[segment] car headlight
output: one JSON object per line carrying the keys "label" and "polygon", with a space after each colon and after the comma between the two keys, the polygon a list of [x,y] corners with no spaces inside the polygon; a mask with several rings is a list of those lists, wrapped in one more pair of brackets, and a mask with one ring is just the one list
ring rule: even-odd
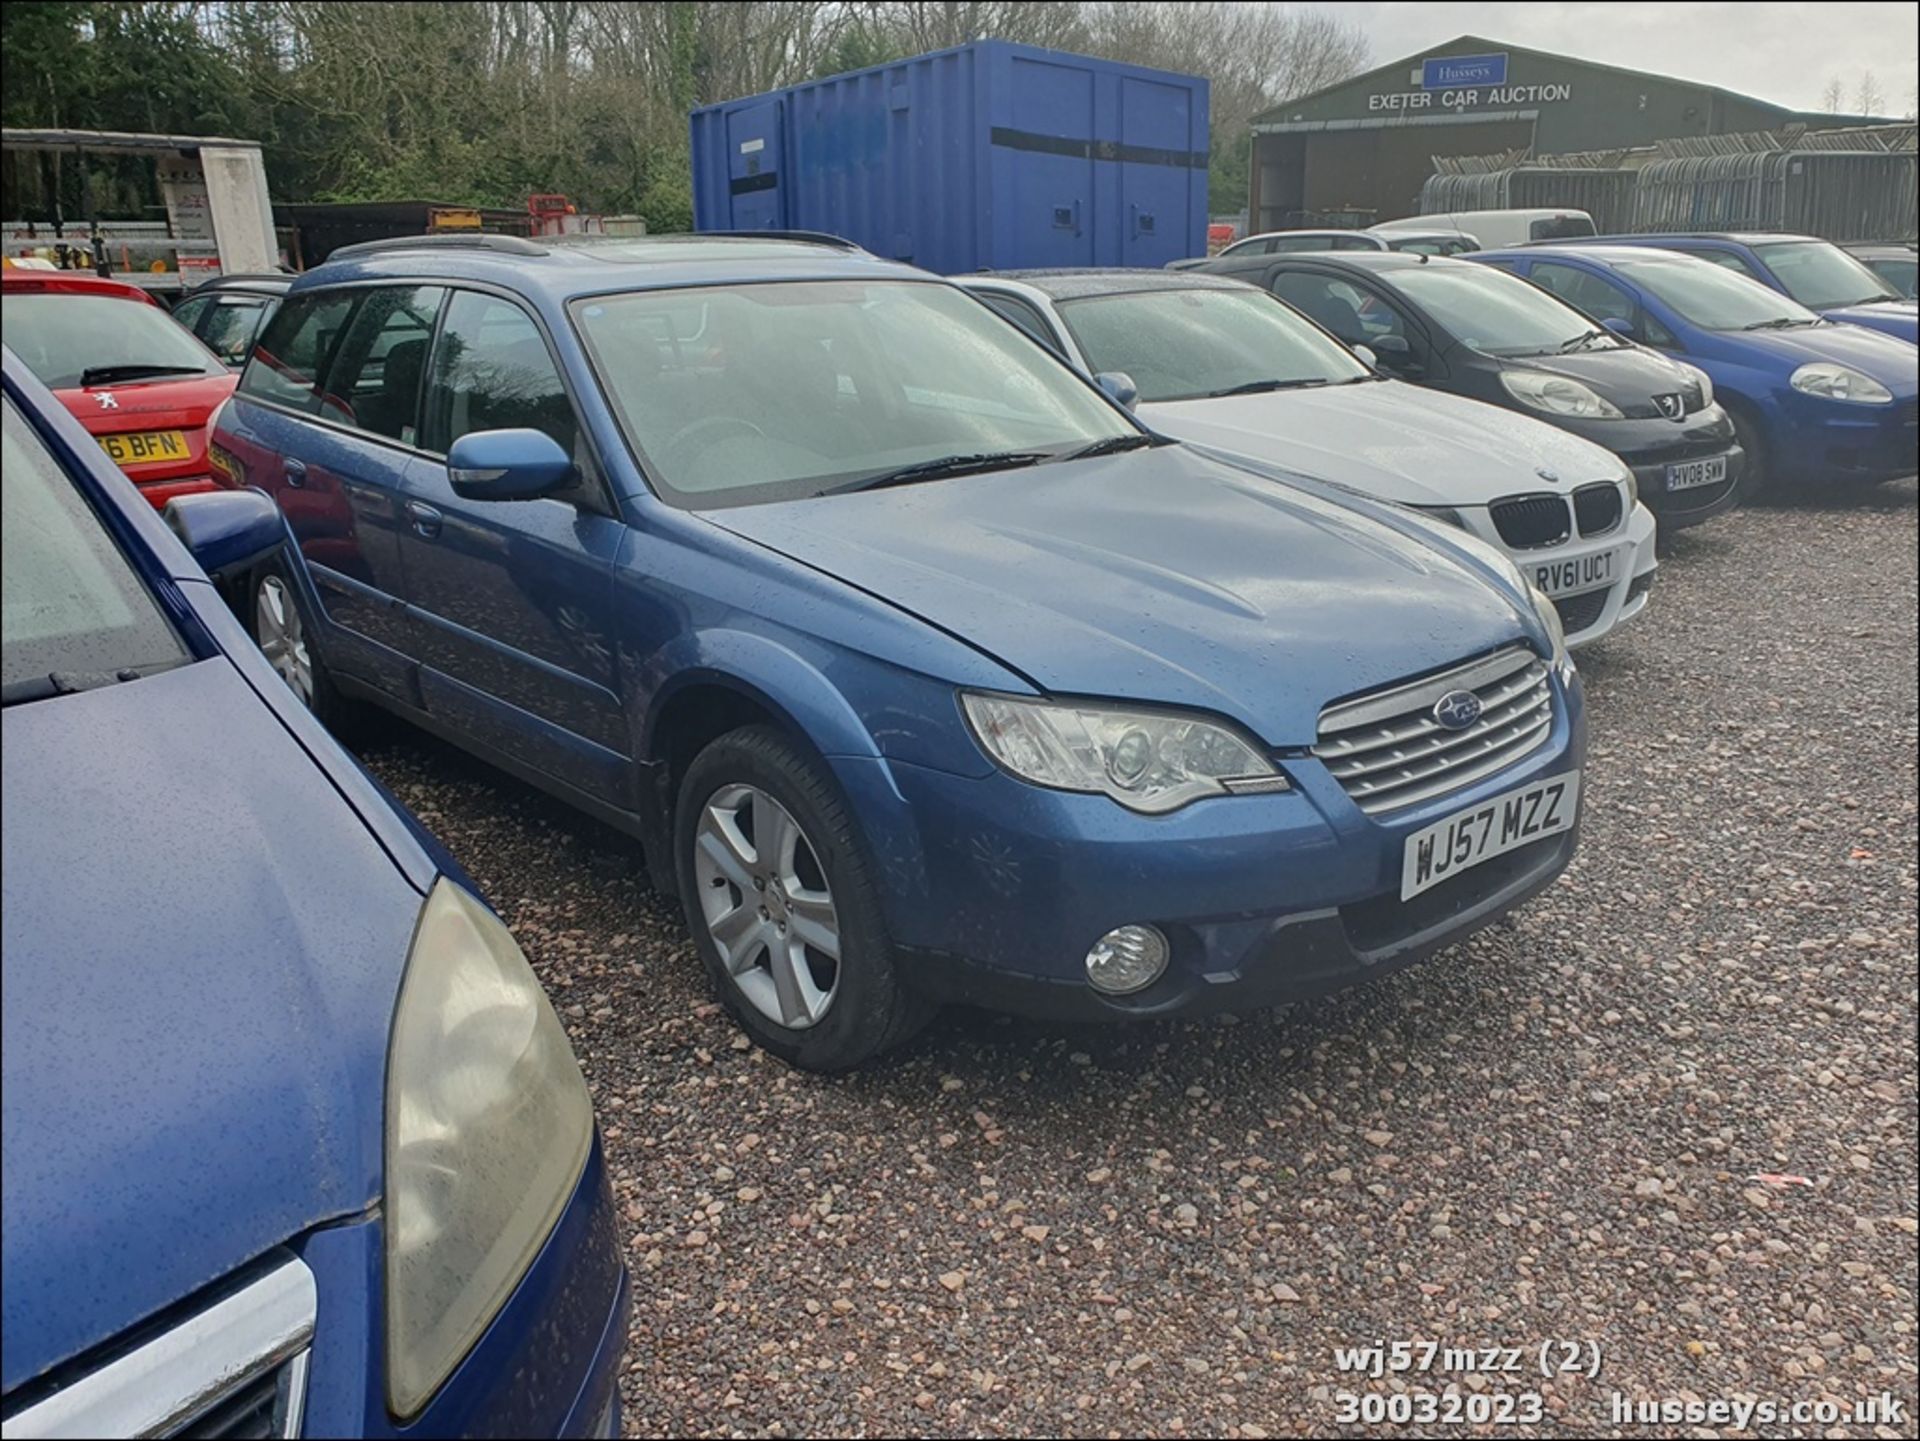
{"label": "car headlight", "polygon": [[1580,418],[1618,419],[1623,414],[1618,408],[1583,383],[1567,377],[1536,371],[1500,371],[1499,380],[1509,394],[1523,404],[1542,412]]}
{"label": "car headlight", "polygon": [[1564,626],[1557,608],[1549,596],[1529,580],[1525,584],[1537,615],[1550,638],[1552,665],[1564,671],[1571,671],[1571,658],[1566,642]]}
{"label": "car headlight", "polygon": [[1890,403],[1893,397],[1889,389],[1868,375],[1841,364],[1822,362],[1801,366],[1789,377],[1793,389],[1822,398],[1848,403],[1876,405]]}
{"label": "car headlight", "polygon": [[416,1414],[465,1356],[520,1280],[571,1197],[594,1139],[591,1102],[568,1039],[536,977],[507,928],[477,899],[444,877],[434,887],[419,916],[396,1011],[387,1066],[385,1208],[388,1405],[402,1419]]}
{"label": "car headlight", "polygon": [[988,693],[964,692],[961,699],[971,726],[987,753],[1014,775],[1039,785],[1065,790],[1104,793],[1131,810],[1151,814],[1168,812],[1200,798],[1238,791],[1286,790],[1288,782],[1250,742],[1222,724],[1192,714],[1134,709],[1098,704],[1039,701]]}
{"label": "car headlight", "polygon": [[1630,467],[1623,466],[1620,478],[1626,492],[1625,510],[1630,514],[1639,501],[1637,476]]}
{"label": "car headlight", "polygon": [[1704,409],[1711,406],[1714,400],[1713,384],[1709,375],[1702,369],[1689,363],[1676,361],[1675,363],[1699,388],[1701,399],[1700,406]]}

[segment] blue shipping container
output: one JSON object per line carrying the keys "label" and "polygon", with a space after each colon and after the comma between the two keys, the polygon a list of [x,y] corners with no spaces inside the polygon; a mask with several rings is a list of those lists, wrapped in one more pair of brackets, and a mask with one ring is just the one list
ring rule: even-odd
{"label": "blue shipping container", "polygon": [[695,110],[690,117],[695,222],[697,230],[804,229],[835,233],[873,252],[941,273],[1026,267],[1163,265],[1169,260],[1206,254],[1209,86],[1205,79],[999,41],[980,42]]}

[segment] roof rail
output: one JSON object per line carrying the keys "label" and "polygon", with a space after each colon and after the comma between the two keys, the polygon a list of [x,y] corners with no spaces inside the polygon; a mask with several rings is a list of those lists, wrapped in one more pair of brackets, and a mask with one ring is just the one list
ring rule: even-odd
{"label": "roof rail", "polygon": [[741,238],[781,240],[818,244],[849,251],[864,252],[864,247],[843,237],[824,232],[793,229],[748,229],[702,232],[699,238]]}
{"label": "roof rail", "polygon": [[520,237],[497,234],[431,234],[427,235],[393,237],[354,243],[336,248],[327,255],[327,262],[337,259],[408,250],[475,249],[522,256],[543,256],[550,253],[547,248]]}

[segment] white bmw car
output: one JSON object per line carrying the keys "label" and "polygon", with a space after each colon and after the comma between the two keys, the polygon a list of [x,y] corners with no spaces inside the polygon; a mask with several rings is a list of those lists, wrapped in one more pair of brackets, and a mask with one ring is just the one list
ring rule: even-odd
{"label": "white bmw car", "polygon": [[1451,521],[1508,553],[1555,603],[1571,646],[1593,642],[1645,608],[1657,568],[1654,517],[1638,500],[1632,471],[1613,453],[1548,424],[1494,406],[1389,379],[1310,320],[1261,289],[1223,277],[1166,271],[1089,270],[997,273],[955,278],[983,302],[1134,407],[1144,423],[1170,437],[1316,477]]}

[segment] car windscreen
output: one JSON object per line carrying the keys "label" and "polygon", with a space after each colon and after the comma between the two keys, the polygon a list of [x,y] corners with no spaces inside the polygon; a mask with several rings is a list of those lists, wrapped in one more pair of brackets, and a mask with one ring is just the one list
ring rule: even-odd
{"label": "car windscreen", "polygon": [[1504,271],[1471,261],[1400,268],[1386,278],[1407,298],[1426,312],[1439,326],[1472,350],[1494,357],[1533,356],[1560,352],[1581,341],[1584,349],[1614,349],[1625,343],[1595,334],[1596,327],[1589,318],[1534,285]]}
{"label": "car windscreen", "polygon": [[1788,295],[1803,305],[1818,310],[1837,306],[1903,298],[1895,288],[1858,259],[1826,241],[1811,240],[1762,244],[1754,248]]}
{"label": "car windscreen", "polygon": [[131,298],[56,292],[11,292],[0,303],[7,343],[41,382],[54,389],[79,387],[88,371],[118,372],[115,380],[218,373],[218,361],[196,338],[158,307]]}
{"label": "car windscreen", "polygon": [[947,458],[1038,451],[1065,453],[1103,440],[1139,435],[1126,417],[1071,371],[967,294],[944,283],[912,280],[761,282],[647,291],[583,298],[571,306],[603,389],[649,479],[670,498],[695,508],[807,497]]}
{"label": "car windscreen", "polygon": [[1657,258],[1635,258],[1618,262],[1619,271],[1695,325],[1719,332],[1818,324],[1820,318],[1805,307],[1758,282],[1711,263],[1680,255]]}
{"label": "car windscreen", "polygon": [[1916,291],[1916,282],[1920,280],[1920,263],[1911,257],[1877,257],[1868,262],[1871,269],[1896,290],[1901,297],[1914,298]]}
{"label": "car windscreen", "polygon": [[98,518],[10,398],[4,403],[4,483],[0,487],[0,548],[5,562],[0,578],[0,682],[8,705],[165,670],[190,658],[182,641]]}
{"label": "car windscreen", "polygon": [[1093,372],[1123,372],[1133,380],[1142,403],[1206,398],[1275,381],[1283,385],[1328,384],[1367,379],[1373,374],[1352,353],[1270,295],[1250,287],[1218,288],[1183,287],[1058,300],[1055,306]]}

